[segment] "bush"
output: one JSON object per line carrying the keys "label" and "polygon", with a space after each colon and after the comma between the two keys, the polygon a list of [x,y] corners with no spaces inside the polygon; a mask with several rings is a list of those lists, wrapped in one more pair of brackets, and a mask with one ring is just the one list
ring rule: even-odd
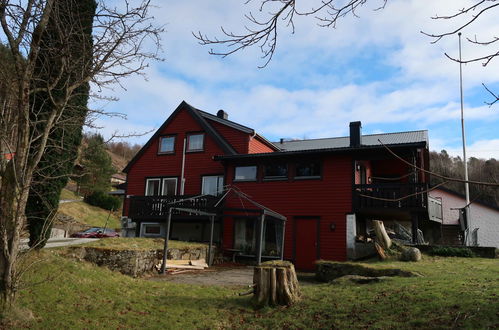
{"label": "bush", "polygon": [[118,210],[121,206],[122,200],[118,197],[112,196],[102,191],[96,191],[91,194],[85,197],[84,201],[89,204],[95,206],[108,210],[114,210],[114,211]]}
{"label": "bush", "polygon": [[449,257],[475,257],[475,255],[472,250],[468,248],[454,247],[434,247],[428,252],[432,255],[444,256]]}

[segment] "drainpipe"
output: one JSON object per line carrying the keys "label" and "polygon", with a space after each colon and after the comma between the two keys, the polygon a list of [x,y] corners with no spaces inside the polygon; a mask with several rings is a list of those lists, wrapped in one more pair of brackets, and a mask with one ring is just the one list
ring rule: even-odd
{"label": "drainpipe", "polygon": [[183,143],[182,161],[181,174],[180,191],[180,195],[184,195],[185,181],[184,175],[185,167],[186,146],[186,138],[184,138]]}

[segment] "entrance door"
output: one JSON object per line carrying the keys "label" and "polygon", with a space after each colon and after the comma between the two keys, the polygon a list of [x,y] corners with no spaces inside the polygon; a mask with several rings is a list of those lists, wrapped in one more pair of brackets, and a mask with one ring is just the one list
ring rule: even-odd
{"label": "entrance door", "polygon": [[315,270],[315,262],[318,258],[318,251],[319,247],[317,239],[318,239],[318,230],[319,218],[297,218],[295,221],[295,265],[297,269],[304,270]]}

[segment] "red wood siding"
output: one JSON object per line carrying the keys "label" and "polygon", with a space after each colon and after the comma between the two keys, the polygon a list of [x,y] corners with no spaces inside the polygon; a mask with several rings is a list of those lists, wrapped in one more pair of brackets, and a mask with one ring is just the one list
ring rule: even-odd
{"label": "red wood siding", "polygon": [[234,149],[239,153],[244,154],[248,153],[248,143],[250,136],[248,133],[245,133],[235,129],[219,123],[207,119],[208,123],[225,139],[226,139],[229,144],[231,144]]}
{"label": "red wood siding", "polygon": [[249,145],[249,149],[248,153],[262,153],[273,152],[274,150],[266,144],[263,142],[257,137],[252,137],[254,138],[250,138]]}
{"label": "red wood siding", "polygon": [[[192,118],[188,112],[181,110],[170,123],[161,133],[161,135],[175,135],[175,154],[158,155],[158,148],[159,138],[152,142],[139,159],[133,164],[128,173],[127,180],[127,195],[145,195],[145,182],[147,177],[177,177],[177,194],[180,194],[180,182],[182,159],[183,142],[186,132],[198,132],[202,131],[202,127]],[[208,134],[205,134],[204,141],[204,151],[200,152],[186,153],[185,168],[185,194],[199,194],[201,191],[201,179],[202,175],[224,174],[224,169],[221,163],[211,159],[215,155],[220,155],[224,154],[222,150]],[[126,200],[125,204],[124,215],[128,214],[127,211],[128,204]]]}
{"label": "red wood siding", "polygon": [[[347,156],[329,156],[323,160],[323,175],[321,179],[305,180],[296,180],[257,182],[232,182],[234,175],[234,165],[228,165],[227,182],[235,185],[257,202],[287,217],[284,255],[286,259],[292,259],[294,242],[293,223],[296,217],[316,216],[320,217],[320,232],[319,236],[320,258],[332,260],[346,260],[346,214],[352,212],[352,159]],[[233,220],[227,217],[224,221],[224,232],[223,236],[224,248],[231,248],[233,243]],[[226,202],[229,207],[241,208],[241,202],[236,198],[232,198]],[[336,227],[334,231],[330,229],[333,222]],[[247,201],[244,206],[252,207]],[[261,172],[261,165],[258,170]]]}

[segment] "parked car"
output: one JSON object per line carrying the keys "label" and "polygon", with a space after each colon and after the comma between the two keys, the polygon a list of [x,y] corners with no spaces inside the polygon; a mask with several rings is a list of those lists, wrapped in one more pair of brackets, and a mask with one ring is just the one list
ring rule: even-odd
{"label": "parked car", "polygon": [[98,227],[94,227],[84,231],[75,233],[71,235],[71,237],[80,238],[98,238],[115,237],[119,237],[119,234],[115,231],[111,229]]}

